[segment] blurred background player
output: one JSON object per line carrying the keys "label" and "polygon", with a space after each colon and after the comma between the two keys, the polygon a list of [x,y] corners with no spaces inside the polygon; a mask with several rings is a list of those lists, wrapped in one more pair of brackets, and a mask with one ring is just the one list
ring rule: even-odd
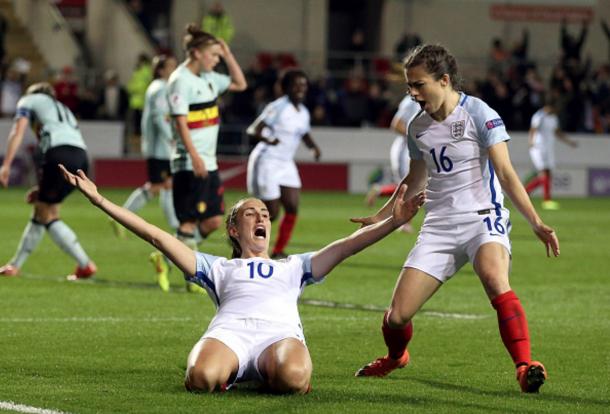
{"label": "blurred background player", "polygon": [[555,138],[557,138],[573,148],[577,147],[577,143],[569,138],[561,129],[559,119],[557,115],[557,103],[555,98],[551,97],[542,108],[535,112],[531,120],[531,126],[529,132],[529,151],[530,157],[537,171],[537,175],[528,180],[525,187],[528,194],[535,190],[537,187],[542,186],[543,190],[543,201],[541,205],[543,209],[552,210],[559,209],[559,203],[552,199],[551,193],[552,185],[552,171],[555,167],[555,152],[554,148]]}
{"label": "blurred background player", "polygon": [[316,161],[321,157],[321,151],[311,137],[310,113],[303,103],[307,94],[308,82],[306,74],[302,70],[291,69],[284,73],[281,82],[283,96],[268,104],[260,115],[247,129],[248,134],[259,141],[249,157],[247,176],[248,192],[263,201],[269,210],[271,222],[279,216],[280,205],[284,208],[284,215],[279,226],[279,233],[272,252],[272,258],[286,257],[284,250],[289,241],[297,219],[301,182],[294,156],[301,140],[312,150]]}
{"label": "blurred background player", "polygon": [[[405,60],[404,67],[411,96],[416,100],[423,110],[410,124],[408,136],[412,170],[401,182],[409,186],[406,197],[420,191],[426,190],[425,217],[416,243],[405,262],[395,287],[390,307],[383,316],[382,330],[388,353],[358,370],[356,376],[385,376],[395,369],[406,366],[410,358],[407,346],[413,335],[412,319],[419,309],[465,264],[470,260],[497,315],[501,338],[515,365],[517,378],[522,392],[537,392],[546,379],[546,370],[540,362],[532,360],[527,320],[521,303],[509,284],[511,256],[509,211],[503,206],[503,189],[509,195],[514,205],[523,215],[536,235],[545,244],[547,255],[559,256],[559,243],[554,230],[543,223],[532,204],[511,163],[506,142],[510,138],[499,115],[480,99],[459,92],[460,79],[456,60],[442,45],[423,45],[414,49]],[[375,216],[354,221],[370,225],[391,215],[395,194]]]}
{"label": "blurred background player", "polygon": [[[148,181],[142,186],[133,191],[126,201],[122,206],[135,213],[143,208],[152,197],[159,195],[161,207],[170,228],[177,229],[178,222],[174,211],[171,188],[171,181],[170,159],[173,149],[172,134],[167,97],[167,80],[177,65],[175,58],[167,55],[158,55],[153,58],[153,80],[146,91],[145,102],[141,125],[142,133],[142,141],[141,150],[146,159],[147,165]],[[111,221],[118,236],[122,237],[124,233],[124,228],[115,222]]]}
{"label": "blurred background player", "polygon": [[31,253],[35,250],[42,238],[46,229],[53,242],[77,261],[77,266],[73,274],[69,275],[67,279],[72,280],[91,277],[97,270],[95,265],[90,259],[80,244],[74,231],[60,219],[60,208],[62,201],[72,192],[73,187],[63,179],[58,163],[64,164],[69,171],[88,170],[88,159],[84,142],[75,117],[70,109],[56,99],[53,87],[45,82],[31,85],[24,96],[18,101],[14,123],[8,139],[6,154],[0,170],[0,183],[6,188],[9,184],[11,165],[23,138],[29,122],[38,140],[38,149],[42,155],[41,163],[38,167],[38,188],[27,197],[34,203],[32,219],[25,228],[15,254],[6,265],[0,268],[0,275],[9,276],[17,276],[21,268]]}
{"label": "blurred background player", "polygon": [[[189,24],[183,42],[187,58],[170,76],[168,84],[168,97],[170,112],[173,121],[176,149],[171,164],[173,179],[173,198],[175,210],[179,223],[177,237],[194,251],[197,246],[195,234],[196,229],[204,239],[222,225],[224,210],[223,189],[218,170],[216,154],[220,120],[218,97],[226,91],[244,91],[247,85],[243,72],[227,44],[211,35],[198,29],[194,24]],[[222,57],[230,74],[224,75],[213,70]],[[159,260],[155,267],[162,272],[168,267],[163,265],[163,260]],[[194,286],[187,284],[190,289]]]}
{"label": "blurred background player", "polygon": [[[390,152],[390,159],[392,178],[392,183],[383,185],[378,183],[373,183],[366,197],[366,205],[371,208],[375,203],[378,197],[383,196],[389,197],[395,192],[399,182],[409,173],[409,165],[410,161],[407,143],[407,135],[409,122],[421,111],[421,107],[416,103],[410,95],[406,95],[400,103],[398,109],[391,122],[391,129],[399,134],[395,138],[392,144]],[[400,230],[409,233],[413,231],[410,223],[406,223]]]}
{"label": "blurred background player", "polygon": [[231,259],[194,251],[174,237],[136,215],[104,198],[82,170],[75,175],[63,169],[66,180],[78,188],[91,202],[141,238],[158,248],[182,270],[185,279],[206,289],[218,310],[203,336],[193,347],[188,357],[185,382],[186,390],[193,392],[224,391],[237,382],[253,381],[265,386],[267,390],[277,393],[308,393],[311,388],[312,361],[306,345],[297,304],[298,299],[305,287],[321,281],[336,266],[345,259],[381,239],[415,215],[424,201],[423,192],[404,202],[406,186],[402,187],[389,217],[381,222],[359,230],[314,252],[292,255],[282,260],[271,260],[268,254],[271,226],[268,210],[263,202],[252,198],[240,200],[232,208],[226,222],[226,229],[233,251]]}

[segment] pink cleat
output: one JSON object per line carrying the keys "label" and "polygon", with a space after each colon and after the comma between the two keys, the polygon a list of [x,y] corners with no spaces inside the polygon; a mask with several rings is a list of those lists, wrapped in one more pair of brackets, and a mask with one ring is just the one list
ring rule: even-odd
{"label": "pink cleat", "polygon": [[94,262],[89,262],[86,267],[82,267],[77,266],[73,274],[68,275],[66,279],[72,281],[91,278],[97,271],[97,268]]}
{"label": "pink cleat", "polygon": [[0,275],[2,276],[9,277],[18,276],[19,274],[19,268],[11,264],[7,264],[1,267],[0,268]]}

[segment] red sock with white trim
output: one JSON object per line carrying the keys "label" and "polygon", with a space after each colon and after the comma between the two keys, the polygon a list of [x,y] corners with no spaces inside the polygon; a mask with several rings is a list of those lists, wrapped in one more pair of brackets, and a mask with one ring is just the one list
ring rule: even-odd
{"label": "red sock with white trim", "polygon": [[552,181],[551,176],[550,174],[546,174],[543,179],[542,181],[543,189],[543,199],[546,201],[551,200],[551,185]]}
{"label": "red sock with white trim", "polygon": [[519,300],[515,293],[511,290],[496,297],[490,302],[497,312],[500,333],[503,343],[517,366],[527,364],[531,361],[530,340],[527,321],[525,313]]}
{"label": "red sock with white trim", "polygon": [[279,228],[279,232],[272,254],[278,254],[283,252],[289,241],[294,227],[297,219],[297,214],[286,213],[282,219]]}
{"label": "red sock with white trim", "polygon": [[394,359],[399,359],[403,354],[413,334],[413,326],[411,320],[405,327],[397,328],[392,328],[389,326],[387,321],[388,311],[386,311],[383,318],[382,331],[385,343],[388,348],[388,355]]}

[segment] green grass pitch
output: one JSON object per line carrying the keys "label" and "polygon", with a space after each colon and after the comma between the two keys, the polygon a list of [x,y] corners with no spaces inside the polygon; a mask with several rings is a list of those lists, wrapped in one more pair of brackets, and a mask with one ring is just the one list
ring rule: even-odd
{"label": "green grass pitch", "polygon": [[[72,413],[245,413],[249,412],[382,413],[404,412],[465,413],[609,413],[610,407],[610,199],[563,199],[560,211],[540,212],[544,220],[557,229],[561,244],[561,258],[550,260],[522,217],[512,208],[513,263],[511,281],[528,314],[534,357],[545,363],[550,377],[538,396],[519,393],[512,363],[499,338],[495,314],[469,264],[431,299],[414,321],[415,335],[410,345],[412,363],[383,379],[354,378],[355,370],[386,351],[380,334],[381,310],[389,302],[398,271],[416,236],[396,233],[337,267],[323,284],[306,288],[300,310],[314,366],[312,394],[301,396],[272,396],[243,387],[220,395],[188,394],[182,384],[187,354],[204,331],[214,312],[211,301],[202,295],[186,294],[181,276],[175,271],[171,274],[172,291],[164,294],[156,287],[148,257],[153,248],[132,235],[123,241],[115,238],[105,216],[76,192],[67,199],[62,215],[100,268],[94,282],[64,282],[64,277],[76,265],[46,237],[22,269],[22,278],[0,278],[0,401]],[[347,218],[368,214],[361,196],[329,193],[303,193],[299,220],[288,252],[311,251],[356,229]],[[12,256],[31,210],[23,201],[25,189],[0,190],[0,265]],[[220,255],[231,254],[220,230],[202,245],[201,250]],[[162,212],[155,201],[140,212],[146,219],[163,226]],[[104,193],[113,201],[124,202],[128,191],[109,190]],[[333,308],[311,304],[314,300],[358,306]],[[226,197],[228,206],[244,194],[229,192]],[[421,213],[415,221],[416,228],[421,222]]]}

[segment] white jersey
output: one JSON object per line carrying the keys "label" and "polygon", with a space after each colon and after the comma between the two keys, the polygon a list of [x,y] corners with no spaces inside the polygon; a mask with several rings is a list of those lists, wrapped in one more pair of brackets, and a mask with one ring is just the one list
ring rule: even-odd
{"label": "white jersey", "polygon": [[252,128],[260,122],[264,122],[270,129],[270,137],[279,139],[278,145],[270,145],[262,141],[257,144],[255,150],[266,157],[289,161],[293,159],[301,140],[304,135],[310,132],[310,115],[308,109],[301,103],[296,108],[287,96],[283,96],[270,103],[266,106],[261,114],[248,129],[250,133]]}
{"label": "white jersey", "polygon": [[276,260],[260,258],[238,259],[230,259],[197,252],[196,257],[196,273],[192,278],[185,275],[186,279],[199,285],[206,289],[217,308],[217,312],[208,329],[212,329],[216,325],[245,318],[256,319],[291,326],[300,326],[300,319],[297,306],[297,301],[304,287],[316,282],[311,273],[311,253],[288,256],[286,259]]}
{"label": "white jersey", "polygon": [[481,100],[461,93],[458,105],[448,117],[440,122],[435,121],[424,111],[411,122],[408,131],[408,141],[411,159],[419,160],[424,159],[427,167],[428,179],[426,194],[427,200],[425,204],[426,220],[438,218],[443,219],[459,216],[460,214],[490,209],[500,216],[503,205],[503,196],[501,188],[488,155],[488,151],[491,146],[510,139],[507,133],[502,120],[497,113]]}
{"label": "white jersey", "polygon": [[[397,183],[401,181],[403,177],[407,175],[409,171],[409,164],[410,160],[407,143],[407,137],[400,134],[395,137],[395,138],[391,147],[390,154],[391,169],[393,181]],[[398,119],[404,123],[407,127],[413,118],[422,110],[419,104],[409,95],[407,95],[402,99],[394,116],[394,120]]]}
{"label": "white jersey", "polygon": [[534,134],[533,147],[534,147],[543,152],[550,152],[554,150],[555,135],[557,130],[559,129],[559,119],[556,114],[546,112],[544,109],[540,109],[532,116],[531,123],[531,128],[535,128],[536,130]]}

